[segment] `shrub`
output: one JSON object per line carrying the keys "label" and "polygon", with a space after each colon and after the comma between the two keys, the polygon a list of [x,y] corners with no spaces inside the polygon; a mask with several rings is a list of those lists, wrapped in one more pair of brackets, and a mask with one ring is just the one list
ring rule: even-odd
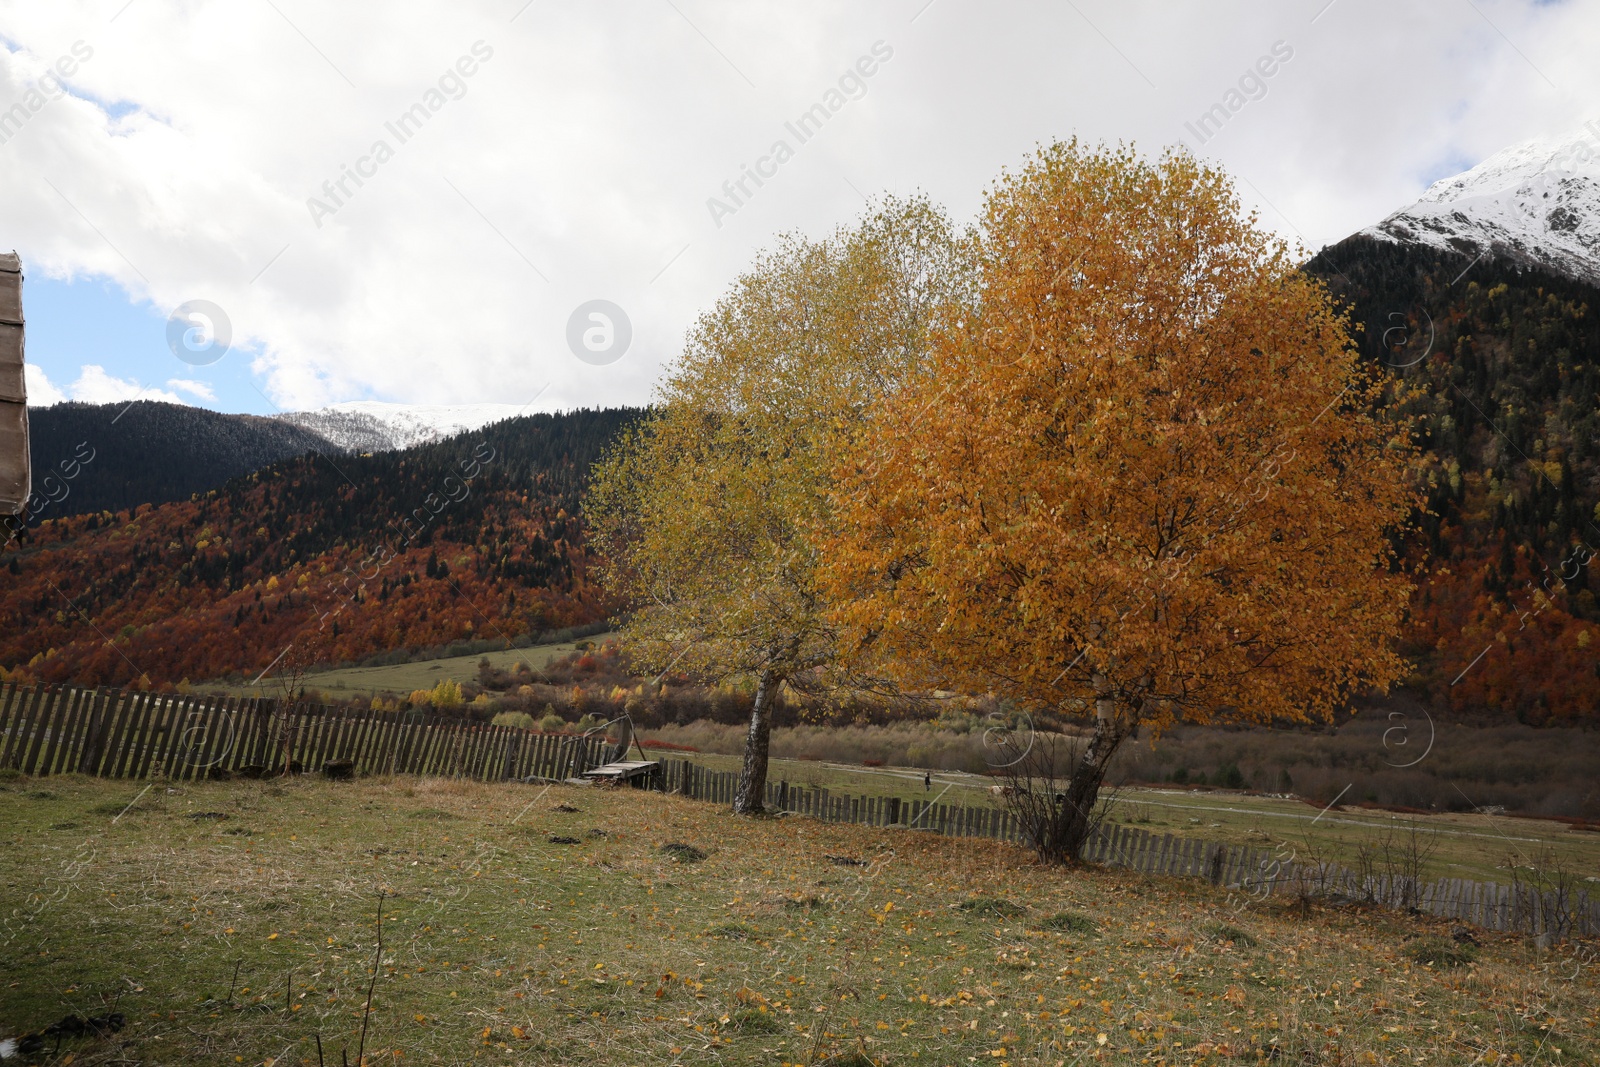
{"label": "shrub", "polygon": [[704,851],[694,846],[682,843],[674,842],[662,845],[658,851],[681,863],[694,863],[702,860],[707,856]]}
{"label": "shrub", "polygon": [[567,725],[565,720],[551,710],[540,719],[538,725],[540,729],[546,732],[557,732],[563,730]]}
{"label": "shrub", "polygon": [[1253,936],[1247,932],[1227,924],[1216,923],[1203,927],[1203,933],[1209,938],[1216,941],[1225,941],[1248,947],[1256,946],[1257,942]]}
{"label": "shrub", "polygon": [[743,1034],[774,1034],[782,1031],[782,1026],[765,1006],[759,1006],[755,1008],[743,1008],[732,1013],[728,1025],[729,1030]]}
{"label": "shrub", "polygon": [[1013,918],[1024,914],[1025,909],[1014,903],[1000,898],[977,898],[965,901],[957,906],[960,910],[971,915],[993,918]]}
{"label": "shrub", "polygon": [[523,712],[500,712],[494,716],[491,721],[492,725],[511,727],[522,729],[534,729],[535,722],[532,716]]}
{"label": "shrub", "polygon": [[1214,780],[1216,784],[1227,788],[1238,789],[1243,788],[1246,783],[1242,773],[1236,764],[1231,763],[1218,770]]}
{"label": "shrub", "polygon": [[1186,767],[1181,767],[1172,773],[1171,777],[1171,781],[1176,784],[1187,784],[1189,780],[1189,773]]}
{"label": "shrub", "polygon": [[746,940],[756,938],[759,932],[754,928],[748,925],[740,923],[729,923],[714,928],[708,932],[708,936],[718,938],[730,940]]}
{"label": "shrub", "polygon": [[1450,968],[1467,965],[1476,960],[1477,952],[1470,944],[1460,943],[1437,935],[1428,935],[1420,938],[1406,946],[1404,952],[1407,957],[1420,964],[1442,968]]}

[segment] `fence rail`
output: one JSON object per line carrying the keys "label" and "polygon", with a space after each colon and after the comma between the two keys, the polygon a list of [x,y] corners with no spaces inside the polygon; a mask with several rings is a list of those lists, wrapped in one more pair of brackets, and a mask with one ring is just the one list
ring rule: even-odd
{"label": "fence rail", "polygon": [[144,778],[159,773],[176,780],[273,773],[285,769],[321,771],[332,763],[353,774],[419,774],[493,780],[572,777],[595,765],[606,745],[600,740],[545,735],[440,716],[337,708],[256,698],[178,695],[24,685],[0,685],[0,766],[37,776],[73,772],[111,778]]}
{"label": "fence rail", "polygon": [[[257,698],[184,695],[7,683],[0,686],[0,766],[32,776],[72,773],[115,778],[166,777],[177,780],[335,768],[347,773],[437,775],[491,781],[573,778],[602,762],[607,746],[601,739],[542,734],[439,716],[338,708]],[[1368,876],[1330,865],[1297,864],[1274,853],[1109,824],[1099,829],[1085,848],[1085,860],[1153,874],[1198,877],[1258,898],[1293,891],[1408,908],[1497,930],[1517,930],[1560,937],[1600,935],[1600,901],[1570,887]],[[818,819],[1023,843],[1022,829],[1011,813],[992,804],[969,806],[887,797],[841,795],[779,782],[766,785],[766,807]],[[666,791],[718,803],[732,803],[739,774],[714,771],[685,758],[665,758],[657,784]]]}

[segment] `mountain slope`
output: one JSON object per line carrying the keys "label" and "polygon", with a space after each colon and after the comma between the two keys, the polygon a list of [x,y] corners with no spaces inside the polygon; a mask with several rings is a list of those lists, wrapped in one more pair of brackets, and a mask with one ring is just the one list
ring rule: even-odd
{"label": "mountain slope", "polygon": [[334,442],[347,451],[384,451],[406,448],[443,439],[528,413],[526,405],[499,404],[453,405],[408,405],[356,400],[310,411],[287,413],[275,417],[285,422],[309,430]]}
{"label": "mountain slope", "polygon": [[587,575],[588,559],[576,513],[589,468],[608,442],[639,413],[633,409],[525,417],[442,442],[369,456],[306,455],[281,461],[191,500],[44,522],[0,562],[0,663],[23,679],[101,684],[210,678],[235,673],[253,676],[283,655],[288,663],[351,662],[391,649],[435,645],[470,637],[504,638],[602,619],[613,606]]}
{"label": "mountain slope", "polygon": [[1306,266],[1350,305],[1365,359],[1389,380],[1388,415],[1410,418],[1426,459],[1427,506],[1405,548],[1410,563],[1421,568],[1403,647],[1419,668],[1413,682],[1441,713],[1515,717],[1528,722],[1600,720],[1600,612],[1593,592],[1600,584],[1600,482],[1600,287],[1507,257],[1441,250],[1428,241],[1404,242],[1358,234],[1320,253]]}
{"label": "mountain slope", "polygon": [[1506,148],[1462,174],[1436,182],[1413,204],[1360,233],[1378,240],[1500,260],[1535,267],[1600,286],[1600,121],[1561,136],[1534,140]]}
{"label": "mountain slope", "polygon": [[131,404],[64,403],[30,410],[30,450],[34,473],[34,490],[41,503],[32,510],[33,521],[180,500],[220,486],[229,479],[292,456],[337,450],[323,436],[273,418],[221,413],[185,405],[140,400]]}

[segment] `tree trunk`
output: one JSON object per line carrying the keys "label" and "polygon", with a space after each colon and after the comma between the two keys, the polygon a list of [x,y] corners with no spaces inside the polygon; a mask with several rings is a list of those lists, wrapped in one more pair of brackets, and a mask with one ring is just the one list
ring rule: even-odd
{"label": "tree trunk", "polygon": [[761,814],[764,809],[764,793],[768,770],[771,724],[771,706],[782,679],[769,669],[761,673],[756,691],[739,785],[732,809],[739,814]]}
{"label": "tree trunk", "polygon": [[1060,848],[1072,862],[1078,862],[1092,826],[1092,819],[1099,792],[1109,760],[1129,731],[1129,726],[1119,723],[1115,715],[1114,702],[1109,696],[1101,696],[1097,701],[1096,730],[1074,769],[1063,802]]}

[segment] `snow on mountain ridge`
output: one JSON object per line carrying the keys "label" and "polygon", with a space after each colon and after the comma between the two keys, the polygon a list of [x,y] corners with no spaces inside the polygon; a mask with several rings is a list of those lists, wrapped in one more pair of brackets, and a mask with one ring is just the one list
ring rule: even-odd
{"label": "snow on mountain ridge", "polygon": [[1539,266],[1600,286],[1600,121],[1593,121],[1560,137],[1535,139],[1505,148],[1465,172],[1433,183],[1416,203],[1361,231],[1362,235],[1470,254],[1484,254]]}
{"label": "snow on mountain ridge", "polygon": [[349,401],[310,411],[285,413],[276,417],[321,435],[340,448],[356,452],[391,451],[439,440],[534,411],[530,406],[491,403],[468,405],[412,405],[367,401]]}

